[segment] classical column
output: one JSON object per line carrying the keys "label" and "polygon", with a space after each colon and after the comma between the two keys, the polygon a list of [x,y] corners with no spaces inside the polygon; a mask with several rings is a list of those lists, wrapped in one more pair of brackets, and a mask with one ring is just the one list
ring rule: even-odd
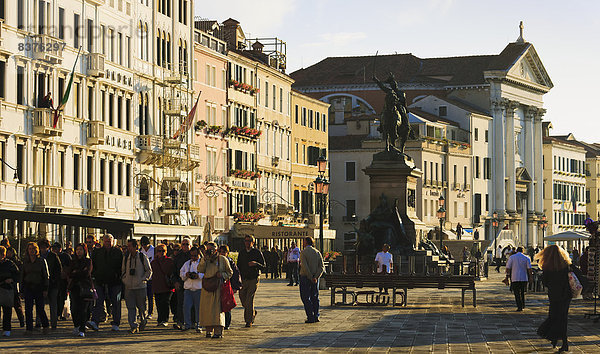
{"label": "classical column", "polygon": [[[542,108],[538,108],[534,118],[534,135],[535,139],[533,152],[535,157],[532,179],[537,182],[535,185],[535,212],[542,216],[544,210],[543,201],[543,173],[542,158],[543,154],[542,131],[542,116],[545,114],[546,110]],[[551,164],[551,161],[547,162]]]}
{"label": "classical column", "polygon": [[508,212],[513,214],[517,211],[516,202],[516,178],[515,169],[516,171],[515,162],[515,135],[514,112],[518,106],[518,102],[514,101],[508,101],[505,105],[506,129],[505,135],[506,137],[506,148],[505,163],[506,169],[505,174],[508,179],[506,189],[506,208]]}
{"label": "classical column", "polygon": [[493,127],[493,153],[494,159],[492,167],[493,167],[493,188],[494,192],[492,210],[498,212],[499,216],[503,215],[506,208],[505,203],[505,165],[504,161],[505,157],[505,138],[504,115],[504,111],[506,104],[505,100],[494,100],[492,103]]}
{"label": "classical column", "polygon": [[[527,209],[530,216],[535,212],[535,181],[543,181],[543,176],[536,173],[539,172],[535,170],[535,165],[538,155],[536,155],[536,146],[534,122],[538,108],[534,106],[527,106],[525,110],[525,120],[524,133],[523,137],[525,158],[524,164],[527,171],[530,175],[533,181],[528,190],[528,202]],[[537,151],[541,153],[541,149]]]}

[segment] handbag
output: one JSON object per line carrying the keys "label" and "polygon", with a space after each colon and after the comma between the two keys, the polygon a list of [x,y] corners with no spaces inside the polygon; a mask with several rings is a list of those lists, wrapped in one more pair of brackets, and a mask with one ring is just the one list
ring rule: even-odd
{"label": "handbag", "polygon": [[11,287],[11,289],[7,289],[2,287],[0,287],[0,306],[5,307],[10,307],[12,308],[14,304],[14,291]]}
{"label": "handbag", "polygon": [[230,281],[225,281],[221,287],[221,312],[230,312],[233,308],[237,306],[234,295],[232,287]]}
{"label": "handbag", "polygon": [[580,296],[582,292],[583,287],[574,272],[573,273],[572,271],[568,273],[569,283],[571,290],[571,291],[573,298],[576,298]]}
{"label": "handbag", "polygon": [[[202,280],[202,290],[204,290],[210,292],[215,292],[218,288],[219,287],[221,278],[216,276],[210,277],[209,278],[205,277]],[[218,257],[217,260],[217,273],[219,269]]]}

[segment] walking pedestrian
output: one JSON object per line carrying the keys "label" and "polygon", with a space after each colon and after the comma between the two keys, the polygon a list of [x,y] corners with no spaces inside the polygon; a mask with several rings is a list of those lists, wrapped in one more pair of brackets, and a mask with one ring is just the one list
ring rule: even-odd
{"label": "walking pedestrian", "polygon": [[543,272],[542,277],[542,281],[544,285],[548,290],[549,306],[549,312],[548,317],[539,327],[537,331],[538,335],[545,339],[550,340],[553,347],[556,347],[558,339],[562,340],[562,345],[558,352],[564,352],[568,351],[567,327],[569,306],[572,298],[572,294],[569,282],[569,274],[571,261],[567,253],[563,249],[556,245],[550,245],[545,248],[535,257],[538,261],[538,263]]}
{"label": "walking pedestrian", "polygon": [[49,328],[49,324],[47,315],[44,306],[44,298],[48,295],[49,278],[47,265],[45,260],[40,257],[38,245],[33,242],[29,242],[27,246],[27,256],[25,257],[21,271],[21,281],[20,281],[25,302],[26,335],[33,334],[33,309],[34,303],[36,308],[36,315],[40,320],[43,329],[43,333],[47,335]]}
{"label": "walking pedestrian", "polygon": [[314,243],[314,239],[309,236],[303,239],[303,250],[300,259],[300,291],[301,299],[304,305],[305,312],[307,316],[305,323],[312,323],[319,322],[319,279],[324,271],[324,263],[322,255],[318,250],[313,247]]}
{"label": "walking pedestrian", "polygon": [[517,307],[517,311],[522,311],[525,307],[525,291],[527,287],[527,283],[532,279],[531,261],[528,256],[524,255],[522,247],[518,247],[515,253],[509,257],[506,266],[506,277],[511,279],[511,287],[514,293]]}
{"label": "walking pedestrian", "polygon": [[[155,254],[155,249],[150,243],[149,237],[145,235],[141,237],[140,242],[141,245],[140,252],[144,254],[148,259],[150,263],[154,260]],[[147,288],[148,308],[148,313],[147,318],[151,320],[153,313],[153,305],[154,303],[152,285],[152,278],[147,283],[146,290]]]}
{"label": "walking pedestrian", "polygon": [[287,256],[289,271],[290,269],[290,281],[288,286],[298,285],[299,281],[298,277],[299,263],[300,255],[300,251],[295,242],[292,242],[289,250],[288,251],[288,258]]}
{"label": "walking pedestrian", "polygon": [[89,319],[92,305],[94,300],[93,295],[92,267],[92,262],[88,255],[87,244],[78,244],[75,248],[75,256],[71,262],[68,273],[68,287],[71,304],[71,310],[74,327],[74,333],[81,337],[85,337],[86,323]]}
{"label": "walking pedestrian", "polygon": [[251,327],[255,320],[257,312],[254,308],[254,297],[259,284],[260,272],[265,269],[265,261],[262,253],[256,248],[254,248],[255,238],[251,235],[246,235],[244,240],[245,248],[239,251],[237,265],[239,269],[242,280],[242,287],[239,294],[240,300],[244,309],[244,313],[245,327]]}
{"label": "walking pedestrian", "polygon": [[218,338],[222,338],[225,324],[225,315],[221,310],[221,284],[232,276],[233,272],[231,267],[227,258],[219,254],[216,249],[216,244],[210,241],[206,246],[206,256],[201,259],[197,268],[198,272],[204,274],[205,279],[217,278],[219,282],[215,290],[206,288],[201,291],[199,324],[206,329],[206,337]]}
{"label": "walking pedestrian", "polygon": [[2,294],[6,297],[3,302],[7,301],[0,307],[3,315],[2,322],[2,336],[7,337],[11,336],[11,323],[12,309],[14,301],[10,301],[9,296],[14,294],[15,289],[19,275],[19,271],[16,265],[10,259],[6,258],[6,249],[4,246],[0,246],[0,288],[2,288]]}
{"label": "walking pedestrian", "polygon": [[502,261],[501,262],[502,254],[502,246],[499,245],[497,249],[496,250],[495,258],[496,268],[496,272],[499,274]]}
{"label": "walking pedestrian", "polygon": [[155,249],[155,259],[151,262],[152,270],[152,281],[153,285],[152,289],[154,294],[158,316],[157,320],[159,327],[167,327],[169,318],[169,305],[173,288],[173,272],[174,264],[172,259],[166,256],[167,250],[167,246],[164,244],[160,244]]}
{"label": "walking pedestrian", "polygon": [[[19,323],[20,328],[25,327],[25,320],[23,307],[21,303],[21,297],[18,289],[23,287],[20,281],[20,275],[13,286],[14,292],[14,302],[13,307],[17,316]],[[8,247],[6,253],[6,257],[14,263],[19,271],[19,275],[22,268],[22,263],[17,254],[17,251],[12,247]]]}
{"label": "walking pedestrian", "polygon": [[[184,325],[183,330],[189,330],[193,328],[199,333],[201,333],[201,328],[199,324],[200,299],[201,295],[203,273],[198,273],[198,265],[200,261],[199,250],[195,245],[190,250],[190,259],[184,263],[180,270],[180,277],[184,282],[183,286],[184,292],[184,302],[183,311]],[[192,317],[192,312],[194,316]]]}
{"label": "walking pedestrian", "polygon": [[173,271],[175,282],[175,293],[177,304],[176,312],[174,315],[174,320],[176,323],[172,326],[177,329],[185,329],[184,322],[184,280],[180,276],[180,271],[182,267],[190,258],[190,254],[191,238],[184,238],[181,243],[181,248],[174,258],[174,267]]}
{"label": "walking pedestrian", "polygon": [[105,314],[105,303],[107,300],[111,307],[111,313],[112,317],[111,326],[111,331],[119,331],[121,316],[121,310],[122,284],[121,280],[123,259],[123,253],[120,248],[114,245],[114,239],[112,234],[105,234],[102,238],[102,247],[94,251],[91,257],[93,266],[92,274],[98,298],[93,307],[91,321],[87,323],[89,327],[96,331],[100,328],[98,326]]}
{"label": "walking pedestrian", "polygon": [[[229,257],[229,247],[226,245],[221,245],[219,248],[220,255],[226,257],[229,262],[232,269],[232,275],[229,280],[233,291],[235,293],[240,290],[242,286],[242,282],[239,270],[233,259]],[[231,311],[227,311],[225,314],[225,325],[224,329],[228,330],[231,324]]]}
{"label": "walking pedestrian", "polygon": [[[130,333],[134,334],[144,330],[147,323],[146,312],[147,301],[146,290],[146,284],[152,275],[151,267],[147,257],[138,251],[138,244],[136,239],[129,239],[127,246],[128,255],[123,259],[122,270],[122,278],[125,290],[125,300],[128,313],[128,321],[130,328]],[[138,326],[137,319],[138,314],[140,318],[140,322]]]}
{"label": "walking pedestrian", "polygon": [[52,330],[56,330],[58,321],[58,296],[60,283],[63,271],[63,267],[58,256],[50,250],[50,244],[48,240],[44,239],[37,242],[40,250],[40,255],[46,262],[48,268],[49,282],[47,300],[50,312],[50,325]]}
{"label": "walking pedestrian", "polygon": [[67,271],[70,265],[71,257],[67,253],[62,251],[62,246],[59,242],[55,242],[52,246],[51,250],[59,257],[62,266],[63,272],[62,272],[58,287],[58,306],[57,311],[58,315],[58,319],[62,321],[66,320],[66,317],[64,315],[65,305],[67,297]]}

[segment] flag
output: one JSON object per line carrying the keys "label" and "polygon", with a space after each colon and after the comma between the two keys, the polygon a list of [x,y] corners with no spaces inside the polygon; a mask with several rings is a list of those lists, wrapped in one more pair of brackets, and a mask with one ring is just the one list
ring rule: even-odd
{"label": "flag", "polygon": [[173,139],[176,139],[186,131],[190,129],[192,125],[195,114],[201,93],[202,92],[200,92],[194,105],[189,113],[187,117],[182,123],[180,127],[176,132],[173,137]]}
{"label": "flag", "polygon": [[74,74],[76,66],[81,50],[81,46],[80,46],[72,71],[70,74],[69,82],[67,86],[66,90],[58,106],[54,111],[53,124],[53,128],[56,128],[60,114],[61,111],[65,109],[66,104],[68,101],[74,78]]}

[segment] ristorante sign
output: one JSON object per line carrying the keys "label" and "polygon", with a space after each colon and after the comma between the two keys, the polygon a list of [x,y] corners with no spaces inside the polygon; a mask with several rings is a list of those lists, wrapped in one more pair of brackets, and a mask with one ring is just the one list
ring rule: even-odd
{"label": "ristorante sign", "polygon": [[[311,228],[300,228],[292,227],[272,226],[245,224],[235,224],[235,233],[236,237],[244,237],[247,235],[252,235],[257,238],[264,239],[284,239],[288,238],[297,239],[309,236],[315,236],[317,229]],[[326,230],[328,235],[331,230]]]}

